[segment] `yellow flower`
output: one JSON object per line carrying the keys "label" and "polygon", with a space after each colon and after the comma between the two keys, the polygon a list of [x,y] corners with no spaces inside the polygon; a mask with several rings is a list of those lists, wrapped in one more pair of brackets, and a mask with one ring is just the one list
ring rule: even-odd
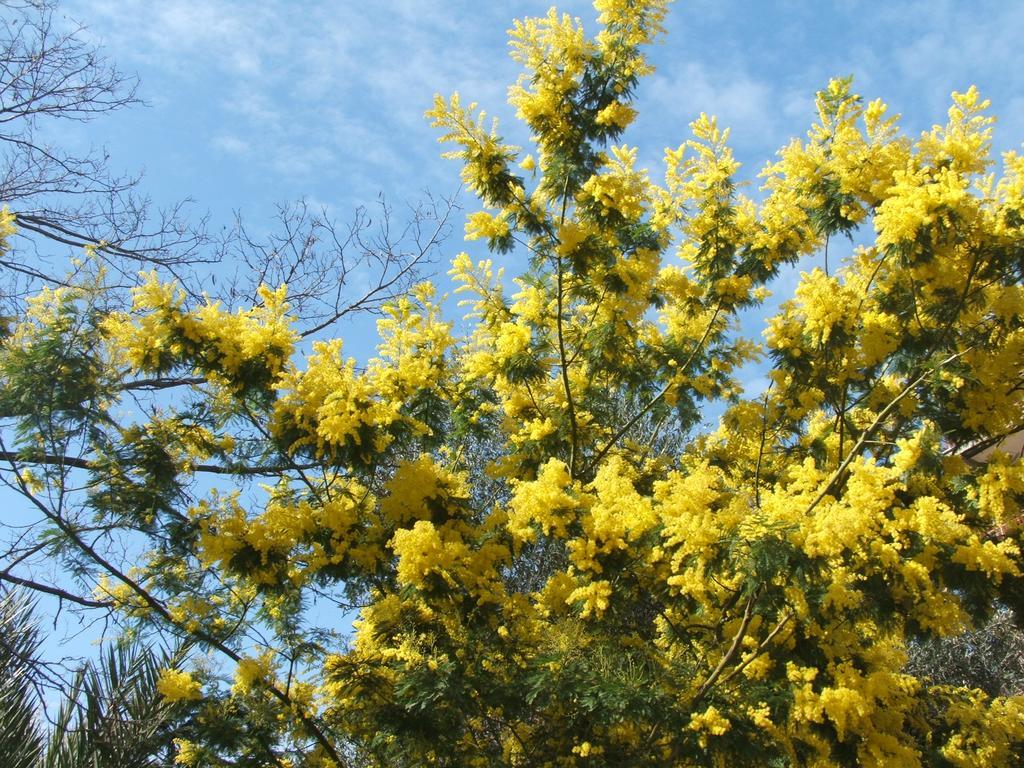
{"label": "yellow flower", "polygon": [[197,700],[202,696],[200,683],[193,678],[190,673],[171,668],[166,668],[161,671],[156,684],[157,689],[160,694],[170,701]]}
{"label": "yellow flower", "polygon": [[177,751],[175,756],[174,763],[178,765],[193,766],[198,762],[200,755],[197,745],[188,740],[175,738],[173,743]]}
{"label": "yellow flower", "polygon": [[232,687],[232,693],[236,695],[249,693],[259,684],[268,682],[271,678],[273,671],[273,652],[269,651],[256,658],[242,658],[236,666],[234,683]]}
{"label": "yellow flower", "polygon": [[731,722],[713,706],[709,706],[703,713],[692,714],[688,729],[700,733],[700,744],[706,747],[708,742],[707,735],[719,736],[723,735],[731,729]]}
{"label": "yellow flower", "polygon": [[508,236],[510,232],[508,222],[503,215],[494,216],[484,211],[480,211],[469,215],[465,226],[465,240],[500,238]]}
{"label": "yellow flower", "polygon": [[581,615],[584,619],[593,616],[600,618],[609,606],[612,593],[611,583],[606,580],[600,580],[575,589],[566,600],[567,604],[582,603]]}
{"label": "yellow flower", "polygon": [[584,183],[579,198],[584,201],[592,201],[597,207],[603,217],[615,212],[627,219],[637,219],[641,217],[652,198],[650,186],[646,170],[635,170],[637,149],[624,146],[616,146],[611,148],[613,159],[609,165],[607,172],[595,174]]}
{"label": "yellow flower", "polygon": [[600,125],[608,125],[620,128],[626,128],[635,118],[637,114],[636,110],[626,105],[619,102],[613,102],[598,112],[595,122]]}

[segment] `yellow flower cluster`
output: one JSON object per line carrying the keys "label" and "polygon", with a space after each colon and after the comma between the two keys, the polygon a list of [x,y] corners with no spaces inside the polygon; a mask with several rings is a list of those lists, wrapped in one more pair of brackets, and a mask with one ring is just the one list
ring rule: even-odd
{"label": "yellow flower cluster", "polygon": [[280,383],[282,394],[276,405],[273,431],[282,437],[295,437],[290,442],[290,449],[295,451],[305,446],[313,446],[319,455],[330,455],[332,448],[350,443],[361,446],[365,437],[380,429],[374,438],[374,449],[380,450],[387,446],[388,438],[385,428],[398,417],[398,404],[378,401],[371,382],[356,373],[354,359],[343,361],[341,340],[329,342],[315,342],[305,371],[289,370]]}
{"label": "yellow flower cluster", "polygon": [[409,529],[401,529],[396,532],[390,545],[398,558],[396,574],[400,584],[418,586],[423,584],[428,577],[435,574],[444,578],[457,562],[465,560],[467,552],[466,546],[459,536],[442,537],[442,531],[450,533],[450,528],[439,529],[428,520],[419,520]]}
{"label": "yellow flower cluster", "polygon": [[606,217],[613,213],[630,220],[640,218],[644,213],[649,202],[649,188],[646,170],[636,170],[635,165],[637,154],[636,148],[623,147],[611,147],[612,159],[608,164],[605,171],[594,175],[583,184],[580,196],[581,203],[594,205],[599,214]]}
{"label": "yellow flower cluster", "polygon": [[651,73],[653,69],[638,50],[642,46],[649,44],[664,31],[663,21],[666,14],[669,0],[644,0],[637,2],[630,0],[595,0],[594,7],[599,13],[599,21],[605,28],[596,36],[603,55],[620,66],[625,77],[638,77]]}
{"label": "yellow flower cluster", "polygon": [[[565,14],[560,16],[553,7],[546,17],[516,21],[509,33],[512,57],[524,65],[529,74],[523,74],[516,85],[509,89],[509,103],[517,109],[517,117],[545,135],[553,136],[564,135],[572,129],[571,96],[579,86],[578,80],[589,57],[593,54],[593,47],[585,37],[580,22]],[[552,148],[541,143],[542,157]]]}
{"label": "yellow flower cluster", "polygon": [[404,297],[384,309],[386,316],[377,323],[382,340],[378,348],[379,357],[371,360],[365,373],[358,374],[354,359],[342,361],[342,341],[316,342],[305,371],[289,370],[277,384],[281,394],[275,405],[272,430],[293,452],[309,449],[318,456],[330,456],[352,447],[365,456],[385,450],[392,442],[391,425],[401,424],[418,433],[425,433],[430,429],[418,419],[403,412],[405,404],[424,390],[438,386],[446,374],[446,351],[451,344],[450,325],[438,320],[439,308],[432,301],[433,287],[422,284],[413,296]]}
{"label": "yellow flower cluster", "polygon": [[590,502],[580,521],[583,537],[569,541],[569,559],[580,572],[602,573],[601,557],[629,549],[657,523],[651,500],[637,493],[634,484],[637,476],[635,470],[615,456],[601,467],[589,489]]}
{"label": "yellow flower cluster", "polygon": [[513,497],[509,504],[510,510],[508,522],[509,533],[522,540],[530,540],[536,537],[535,525],[546,535],[553,535],[559,538],[566,538],[567,525],[579,503],[577,495],[572,492],[573,486],[566,464],[558,459],[551,459],[539,470],[536,480],[517,482]]}
{"label": "yellow flower cluster", "polygon": [[611,125],[623,129],[629,126],[633,121],[637,114],[636,110],[629,106],[618,102],[613,102],[598,112],[596,119],[597,124],[602,125]]}
{"label": "yellow flower cluster", "polygon": [[939,696],[948,695],[954,699],[946,714],[947,723],[956,729],[941,749],[943,757],[959,768],[984,765],[1010,765],[1018,756],[1010,745],[1020,742],[1024,737],[1024,697],[1019,696],[989,700],[981,692],[940,688],[935,691]]}
{"label": "yellow flower cluster", "polygon": [[702,712],[691,716],[689,728],[701,734],[700,739],[701,745],[706,747],[708,742],[708,736],[722,736],[730,730],[732,724],[715,706],[710,706]]}
{"label": "yellow flower cluster", "polygon": [[178,765],[189,766],[196,766],[200,757],[200,750],[196,744],[185,739],[176,738],[172,740],[176,750],[174,762]]}
{"label": "yellow flower cluster", "polygon": [[380,505],[381,512],[387,520],[396,525],[403,525],[410,521],[429,520],[434,513],[448,515],[454,507],[468,496],[465,479],[441,467],[426,453],[415,460],[402,462],[385,485],[385,492]]}
{"label": "yellow flower cluster", "polygon": [[6,253],[10,250],[9,241],[9,237],[15,234],[17,230],[16,223],[16,218],[5,204],[0,210],[0,252]]}
{"label": "yellow flower cluster", "polygon": [[201,685],[190,673],[172,668],[166,668],[161,671],[156,683],[157,690],[163,697],[172,702],[202,699]]}
{"label": "yellow flower cluster", "polygon": [[239,660],[236,666],[232,693],[236,695],[246,695],[258,690],[260,686],[273,681],[274,677],[274,659],[275,655],[273,651],[268,651],[257,657],[245,657]]}
{"label": "yellow flower cluster", "polygon": [[486,212],[482,211],[469,215],[465,227],[465,234],[466,240],[501,238],[508,236],[510,231],[508,223],[503,215],[494,216]]}
{"label": "yellow flower cluster", "polygon": [[443,128],[446,132],[438,141],[460,145],[461,149],[446,153],[446,157],[462,159],[465,163],[462,174],[463,181],[489,205],[501,207],[512,199],[517,184],[508,167],[517,155],[516,148],[503,143],[497,133],[497,121],[493,122],[489,130],[484,127],[485,115],[482,111],[474,117],[477,108],[475,102],[464,108],[457,93],[446,102],[441,96],[435,96],[434,107],[426,113],[433,127]]}
{"label": "yellow flower cluster", "polygon": [[611,583],[606,580],[599,580],[590,582],[572,591],[566,599],[566,603],[570,605],[580,604],[580,614],[583,619],[592,616],[599,618],[608,609],[612,595]]}
{"label": "yellow flower cluster", "polygon": [[287,313],[286,286],[273,291],[261,285],[259,292],[263,305],[231,313],[225,312],[217,301],[193,310],[184,308],[184,293],[172,283],[163,283],[153,271],[148,275],[145,283],[134,291],[133,309],[131,313],[115,313],[108,318],[104,325],[110,343],[134,370],[149,372],[164,372],[180,366],[191,367],[223,383],[232,391],[239,392],[249,387],[271,388],[291,357],[296,336]]}

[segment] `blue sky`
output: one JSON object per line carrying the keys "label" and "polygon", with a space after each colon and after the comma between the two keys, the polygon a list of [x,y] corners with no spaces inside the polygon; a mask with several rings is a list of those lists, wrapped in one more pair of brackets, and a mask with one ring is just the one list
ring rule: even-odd
{"label": "blue sky", "polygon": [[[372,206],[382,193],[399,211],[430,193],[447,196],[459,189],[459,164],[442,158],[436,132],[422,116],[436,93],[458,92],[499,118],[505,139],[524,146],[530,138],[506,103],[506,90],[520,72],[507,53],[507,31],[515,18],[547,14],[548,0],[485,3],[467,0],[161,0],[65,0],[62,6],[125,72],[138,74],[144,105],[83,126],[67,126],[67,141],[108,147],[115,169],[146,172],[141,189],[159,206],[192,197],[196,216],[208,212],[214,228],[231,225],[234,210],[240,211],[254,233],[270,223],[275,204],[302,198],[346,223],[358,206]],[[640,84],[636,102],[640,115],[623,140],[640,148],[640,162],[659,180],[664,147],[676,147],[689,137],[688,126],[703,110],[730,128],[741,177],[751,180],[793,136],[804,136],[814,118],[814,94],[834,76],[854,75],[854,89],[867,99],[883,98],[911,136],[945,121],[950,92],[978,85],[997,116],[995,150],[1019,149],[1024,136],[1024,93],[1016,78],[1023,70],[1024,2],[1005,0],[821,0],[679,0],[671,5],[667,35],[648,52],[658,71]],[[335,330],[345,339],[345,353],[364,361],[373,355],[377,337],[371,318],[362,317]],[[766,316],[790,293],[804,264],[779,278],[771,302],[744,317],[743,333],[759,340]],[[480,242],[464,243],[458,217],[430,275],[447,291],[446,261],[463,249],[480,258],[488,255]],[[557,8],[581,19],[590,35],[596,32],[596,12],[587,0],[570,0]],[[742,375],[749,396],[765,387],[764,371],[755,366]],[[509,278],[519,272],[520,254],[500,258]],[[842,244],[833,244],[832,260],[843,257]],[[474,201],[463,195],[465,212],[474,211]],[[451,301],[452,321],[461,319]]]}
{"label": "blue sky", "polygon": [[[274,203],[302,197],[330,208],[341,221],[382,193],[398,205],[421,197],[424,190],[446,195],[458,188],[458,166],[441,158],[435,132],[422,117],[434,93],[457,90],[502,119],[502,133],[518,144],[529,139],[505,103],[505,91],[519,73],[507,55],[506,32],[514,18],[547,13],[548,1],[480,3],[463,0],[289,1],[193,0],[67,0],[64,11],[86,25],[119,67],[139,75],[145,107],[131,109],[81,128],[75,140],[108,146],[116,168],[146,171],[142,189],[160,205],[188,196],[223,225],[238,208],[253,225],[267,219]],[[659,70],[638,89],[639,118],[626,137],[657,178],[663,148],[687,139],[687,124],[704,110],[732,127],[734,149],[751,178],[791,136],[804,134],[813,118],[813,94],[833,76],[852,74],[859,94],[885,99],[913,134],[944,120],[950,90],[978,85],[998,116],[996,149],[1016,148],[1024,137],[1024,96],[1015,79],[1024,66],[1019,34],[1024,28],[1024,2],[928,2],[688,0],[672,4],[668,36],[650,52]],[[589,32],[596,30],[596,13],[587,1],[571,0],[558,8],[581,18]],[[464,248],[459,224],[444,250],[446,258]]]}
{"label": "blue sky", "polygon": [[[256,232],[270,221],[275,204],[303,198],[346,222],[358,205],[373,206],[381,193],[399,210],[431,193],[448,196],[459,188],[459,165],[441,158],[436,132],[423,117],[435,94],[456,91],[498,117],[507,141],[527,145],[529,136],[506,103],[506,90],[520,73],[507,54],[507,31],[514,19],[548,12],[548,0],[519,0],[491,3],[466,0],[161,0],[64,0],[65,13],[83,23],[121,69],[138,75],[145,106],[127,110],[84,126],[69,126],[68,140],[109,148],[115,168],[146,172],[141,188],[159,207],[191,196],[196,214],[209,212],[214,227],[229,226],[237,209]],[[945,121],[951,92],[977,85],[997,116],[995,150],[1019,149],[1024,138],[1024,94],[1017,77],[1024,69],[1024,2],[1013,0],[679,0],[671,5],[667,35],[649,51],[657,72],[640,83],[636,104],[641,114],[623,140],[640,148],[640,163],[659,179],[663,150],[689,138],[688,126],[703,110],[730,128],[741,177],[751,180],[793,136],[804,136],[814,118],[814,94],[834,76],[854,75],[854,89],[867,99],[883,98],[911,136]],[[372,321],[365,319],[337,330],[345,339],[345,353],[366,361],[377,340]],[[759,339],[765,315],[790,293],[804,264],[780,277],[772,301],[744,318],[743,333]],[[480,258],[487,255],[480,242],[464,243],[460,218],[431,273],[446,291],[446,261],[463,249]],[[570,0],[557,7],[582,20],[590,35],[597,31],[596,12],[587,0]],[[744,373],[748,393],[755,396],[766,381],[757,367]],[[499,260],[515,276],[521,255],[513,254]],[[843,243],[833,244],[832,260],[843,257]],[[463,195],[466,212],[474,211],[474,201]]]}
{"label": "blue sky", "polygon": [[[421,117],[435,91],[459,90],[500,116],[508,116],[503,95],[518,71],[506,55],[506,31],[513,18],[546,13],[548,2],[487,3],[431,0],[378,0],[374,2],[239,2],[232,0],[69,0],[67,13],[88,25],[116,63],[139,74],[149,106],[90,127],[90,139],[104,141],[127,168],[146,165],[152,191],[200,196],[211,208],[260,205],[280,197],[303,194],[342,206],[386,190],[395,195],[454,186],[455,170],[437,159],[434,134]],[[660,70],[639,91],[642,119],[630,139],[659,148],[686,138],[686,124],[701,111],[713,112],[733,128],[740,156],[757,165],[793,133],[807,128],[813,92],[834,75],[853,74],[863,95],[885,97],[917,129],[942,119],[949,91],[975,83],[991,98],[1006,128],[1020,128],[1024,115],[1024,96],[1017,90],[1014,76],[1024,62],[1018,35],[1024,27],[1024,4],[1012,2],[754,2],[692,0],[673,3],[667,37],[651,53]],[[576,0],[558,6],[595,30],[595,12],[587,2]],[[525,141],[509,120],[504,121],[508,135]]]}

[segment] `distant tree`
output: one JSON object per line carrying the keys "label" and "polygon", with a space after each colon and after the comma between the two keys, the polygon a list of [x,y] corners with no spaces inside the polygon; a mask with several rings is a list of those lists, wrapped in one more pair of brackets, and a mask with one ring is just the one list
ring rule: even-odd
{"label": "distant tree", "polygon": [[[740,192],[727,130],[701,115],[684,145],[666,152],[663,185],[636,166],[637,150],[617,143],[636,115],[632,92],[650,68],[642,51],[661,33],[666,0],[597,0],[601,26],[595,38],[557,12],[513,26],[512,54],[526,69],[509,98],[534,137],[531,154],[505,143],[474,105],[439,97],[429,114],[484,209],[467,216],[466,233],[522,264],[514,288],[491,261],[456,255],[450,272],[469,308],[469,332],[456,335],[432,284],[419,284],[380,307],[378,354],[363,365],[344,357],[340,339],[305,345],[289,304],[289,280],[272,271],[240,307],[198,300],[181,286],[147,273],[127,309],[113,301],[104,271],[35,297],[0,346],[0,478],[33,511],[10,538],[4,575],[116,620],[125,634],[194,648],[158,674],[161,699],[178,707],[177,763],[198,766],[1018,766],[1024,745],[1024,696],[921,660],[920,649],[1014,617],[1024,608],[1020,527],[1024,461],[997,449],[982,464],[972,452],[1024,428],[1024,159],[1011,152],[993,174],[989,106],[974,88],[953,95],[947,123],[911,140],[880,101],[864,102],[842,78],[818,93],[815,123],[767,168],[759,201]],[[739,312],[759,305],[782,267],[819,259],[830,244],[831,263],[810,266],[769,324],[763,347],[737,334]],[[742,366],[767,353],[770,387],[746,397],[739,382]],[[855,232],[874,241],[835,260],[837,239]],[[304,241],[287,235],[260,263],[281,251],[303,254]],[[711,402],[725,407],[715,427],[703,429],[701,415]],[[319,307],[312,282],[307,304],[329,322],[338,307]],[[5,253],[17,222],[4,215]]]}
{"label": "distant tree", "polygon": [[135,79],[122,73],[84,36],[82,27],[59,14],[57,0],[4,0],[0,6],[0,200],[15,214],[23,242],[16,261],[9,252],[0,266],[8,279],[6,289],[9,296],[66,278],[66,250],[54,261],[53,244],[58,243],[80,249],[87,246],[130,275],[149,264],[173,268],[202,259],[197,250],[205,241],[201,227],[191,226],[181,216],[181,205],[159,214],[153,222],[148,201],[138,193],[138,177],[114,174],[106,149],[97,147],[81,153],[68,150],[56,140],[61,122],[87,122],[138,103]]}
{"label": "distant tree", "polygon": [[[140,103],[137,79],[120,71],[86,35],[85,27],[61,14],[58,0],[0,0],[0,200],[15,217],[19,246],[0,260],[1,300],[10,305],[44,285],[64,285],[77,270],[68,259],[85,251],[129,286],[136,284],[139,271],[154,268],[179,280],[189,297],[198,301],[204,294],[230,302],[256,300],[255,290],[262,280],[290,285],[293,310],[307,322],[307,333],[319,332],[353,311],[379,309],[380,303],[402,293],[445,235],[452,201],[430,198],[399,218],[382,198],[378,211],[359,210],[349,226],[340,226],[326,210],[312,210],[303,202],[279,206],[273,221],[262,224],[260,237],[253,235],[239,217],[225,236],[213,237],[207,230],[207,217],[191,217],[187,200],[156,212],[142,190],[140,177],[114,173],[106,147],[75,153],[58,141],[61,122],[86,123]],[[363,281],[362,293],[354,296],[352,280]]]}
{"label": "distant tree", "polygon": [[976,629],[953,637],[929,639],[911,646],[908,671],[935,684],[981,688],[988,696],[1019,696],[1024,694],[1024,636],[1011,611],[1000,609],[991,618]]}

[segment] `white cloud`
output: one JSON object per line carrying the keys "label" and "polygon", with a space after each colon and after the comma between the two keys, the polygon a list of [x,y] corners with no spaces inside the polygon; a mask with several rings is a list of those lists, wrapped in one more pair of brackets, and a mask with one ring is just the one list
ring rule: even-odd
{"label": "white cloud", "polygon": [[671,74],[656,74],[647,91],[649,98],[674,116],[691,121],[702,112],[717,116],[721,125],[734,127],[734,133],[744,133],[754,126],[764,126],[773,120],[775,98],[773,88],[768,82],[757,79],[742,70],[730,70],[712,69],[699,62],[691,61],[675,68]]}
{"label": "white cloud", "polygon": [[118,59],[123,60],[122,52],[138,60],[152,63],[165,69],[202,75],[211,69],[251,76],[262,73],[266,57],[283,42],[281,37],[268,34],[280,21],[277,6],[265,3],[242,3],[231,0],[164,0],[158,4],[139,0],[73,0],[67,4],[71,15],[86,20],[93,32],[118,53]]}
{"label": "white cloud", "polygon": [[[246,145],[248,161],[299,180],[310,175],[354,177],[367,171],[415,178],[439,154],[423,115],[435,93],[458,89],[495,111],[505,110],[505,88],[516,72],[504,54],[504,35],[517,9],[442,0],[392,0],[365,5],[346,3],[243,2],[239,0],[165,0],[159,4],[136,0],[70,0],[71,14],[88,20],[118,62],[143,70],[145,96],[162,109],[184,113],[217,126],[217,136],[232,136],[235,150]],[[519,12],[543,12],[542,4],[521,2]],[[438,180],[428,175],[422,181],[431,186]],[[452,172],[445,177],[450,185],[456,178]]]}
{"label": "white cloud", "polygon": [[870,51],[867,23],[861,31],[862,43],[855,52],[875,89],[892,102],[897,111],[906,112],[908,128],[916,131],[944,121],[951,90],[963,91],[973,84],[978,86],[984,95],[993,97],[993,112],[1002,117],[1001,125],[1019,137],[1024,131],[1024,124],[1012,106],[1019,89],[1017,74],[1024,66],[1024,49],[1020,44],[1020,32],[1024,27],[1024,5],[993,0],[980,0],[970,3],[956,3],[949,0],[921,0],[917,2],[894,2],[878,8],[869,21],[891,45],[890,51]]}
{"label": "white cloud", "polygon": [[689,126],[702,112],[717,117],[719,127],[731,130],[729,142],[743,166],[739,175],[741,179],[754,179],[764,163],[781,144],[783,137],[778,105],[780,98],[777,88],[766,80],[753,76],[737,65],[729,69],[708,67],[697,61],[675,61],[671,67],[663,65],[649,82],[642,84],[639,94],[640,115],[628,138],[642,147],[642,164],[651,169],[652,178],[661,179],[663,165],[660,152],[666,147],[675,147],[692,137]]}
{"label": "white cloud", "polygon": [[[378,0],[372,3],[217,0],[66,0],[71,13],[89,22],[105,39],[114,60],[143,71],[143,95],[162,112],[188,114],[214,137],[232,137],[235,155],[247,161],[239,173],[285,174],[281,181],[302,189],[311,182],[340,185],[365,199],[381,187],[450,189],[457,183],[455,165],[439,163],[435,134],[422,117],[434,93],[457,90],[502,119],[502,131],[511,142],[526,143],[529,133],[511,119],[505,90],[519,72],[505,54],[506,32],[514,18],[545,13],[551,0],[519,0],[498,4],[455,0]],[[627,138],[641,146],[641,158],[657,177],[661,149],[687,139],[689,123],[702,111],[717,114],[722,125],[732,127],[732,142],[751,177],[791,135],[803,135],[813,118],[813,93],[833,75],[855,72],[857,89],[869,97],[880,96],[926,123],[943,118],[949,90],[975,78],[986,92],[991,81],[1008,82],[1024,63],[1015,32],[1024,27],[1024,7],[984,0],[968,5],[947,0],[877,4],[846,0],[826,13],[789,0],[750,5],[736,0],[693,0],[675,5],[669,20],[674,32],[667,45],[655,48],[659,72],[639,87],[641,117]],[[1006,135],[1021,135],[1024,115],[1019,103],[1005,97],[994,104]],[[588,0],[572,0],[559,8],[583,18],[587,31],[594,32],[594,11]],[[822,12],[842,19],[831,26],[818,19]]]}
{"label": "white cloud", "polygon": [[218,150],[234,155],[248,155],[251,149],[249,143],[236,136],[228,134],[221,134],[213,138],[211,144]]}

